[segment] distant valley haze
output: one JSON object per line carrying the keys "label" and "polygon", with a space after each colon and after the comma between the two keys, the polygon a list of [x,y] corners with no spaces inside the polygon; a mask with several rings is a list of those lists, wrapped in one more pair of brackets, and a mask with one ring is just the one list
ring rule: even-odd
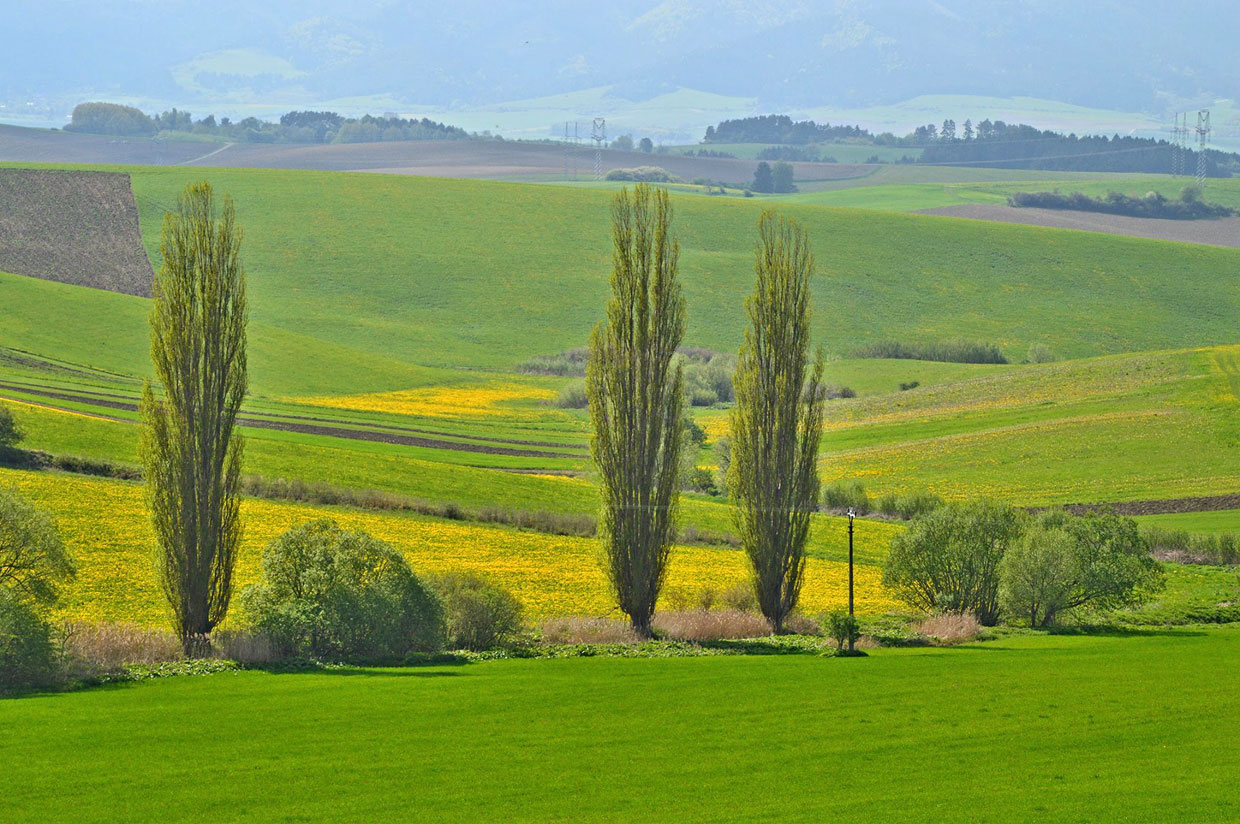
{"label": "distant valley haze", "polygon": [[564,121],[605,117],[612,133],[634,132],[668,143],[698,140],[706,126],[725,118],[772,112],[905,133],[916,125],[949,117],[1029,122],[1042,128],[1155,136],[1167,128],[1174,111],[1213,108],[1215,144],[1240,148],[1240,64],[1234,49],[1240,24],[1233,2],[1208,0],[1183,7],[1141,0],[1084,3],[1065,0],[843,0],[791,2],[724,0],[616,0],[608,4],[487,2],[473,0],[445,3],[328,0],[249,2],[21,0],[9,4],[0,67],[0,122],[36,126],[63,126],[75,104],[93,99],[127,103],[152,113],[174,107],[202,115],[272,118],[292,109],[329,109],[348,115],[426,116],[468,129],[526,138],[561,137]]}

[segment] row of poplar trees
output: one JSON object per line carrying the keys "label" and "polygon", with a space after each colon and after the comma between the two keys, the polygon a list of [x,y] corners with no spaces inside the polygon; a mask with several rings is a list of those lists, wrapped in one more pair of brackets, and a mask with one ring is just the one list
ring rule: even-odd
{"label": "row of poplar trees", "polygon": [[[239,514],[242,439],[234,430],[247,385],[245,276],[239,254],[241,238],[230,197],[219,208],[209,184],[189,185],[163,223],[160,268],[155,277],[151,321],[151,354],[159,391],[149,382],[143,388],[141,450],[148,502],[157,542],[159,579],[174,617],[174,627],[187,654],[200,654],[207,636],[227,615],[241,530]],[[592,454],[601,473],[604,504],[601,518],[611,583],[636,632],[648,636],[675,533],[678,473],[683,442],[684,378],[673,357],[685,334],[686,305],[678,277],[679,244],[671,233],[672,212],[666,190],[640,185],[631,193],[625,189],[614,199],[612,297],[591,339],[586,386],[593,425]],[[736,402],[731,421],[732,454],[728,484],[736,506],[736,524],[752,566],[756,601],[777,632],[796,606],[805,570],[805,547],[818,496],[817,456],[823,405],[821,350],[812,365],[809,359],[810,276],[814,261],[802,227],[767,211],[759,222],[755,291],[748,303],[749,322],[734,378]]]}
{"label": "row of poplar trees", "polygon": [[[593,429],[591,452],[601,477],[603,502],[601,525],[609,576],[620,606],[638,634],[649,638],[657,600],[666,575],[676,521],[678,471],[683,447],[683,374],[673,357],[685,334],[686,305],[678,275],[679,245],[672,232],[672,212],[666,190],[643,185],[618,193],[612,204],[613,267],[606,319],[597,324],[590,341],[586,388]],[[761,610],[778,633],[797,604],[805,572],[805,547],[820,488],[816,467],[823,418],[822,352],[810,363],[810,279],[814,260],[803,228],[769,210],[761,215],[755,265],[756,286],[747,304],[749,321],[734,377],[736,402],[731,417],[731,459],[727,484],[734,503],[736,527],[751,564],[755,594]]]}
{"label": "row of poplar trees", "polygon": [[207,635],[225,618],[231,597],[233,571],[242,533],[239,511],[243,441],[234,429],[247,386],[247,307],[245,275],[240,258],[241,236],[231,198],[225,197],[221,207],[207,183],[190,184],[179,197],[177,209],[164,215],[161,240],[161,265],[155,276],[151,317],[151,354],[158,390],[147,380],[139,407],[143,424],[140,444],[147,502],[156,536],[158,578],[173,615],[174,628],[187,655],[194,656],[207,652]]}

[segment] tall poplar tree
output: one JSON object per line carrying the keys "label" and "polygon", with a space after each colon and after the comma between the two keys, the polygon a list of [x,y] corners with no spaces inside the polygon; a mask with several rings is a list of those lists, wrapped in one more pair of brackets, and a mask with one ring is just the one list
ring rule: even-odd
{"label": "tall poplar tree", "polygon": [[752,565],[754,590],[761,610],[778,633],[797,603],[803,580],[810,516],[816,509],[820,485],[816,465],[823,418],[822,349],[810,366],[810,278],[814,262],[805,232],[796,222],[781,218],[768,209],[759,221],[760,243],[757,251],[755,292],[746,303],[750,322],[733,379],[737,401],[731,415],[731,457],[728,486],[734,500],[737,530]]}
{"label": "tall poplar tree", "polygon": [[247,388],[246,326],[247,312],[245,277],[239,254],[241,236],[231,198],[226,196],[218,211],[209,183],[190,184],[179,198],[177,210],[165,214],[161,240],[162,264],[155,278],[151,318],[151,358],[162,393],[157,394],[148,380],[144,385],[140,412],[143,424],[140,448],[146,479],[146,495],[157,543],[157,573],[174,618],[174,628],[187,655],[200,654],[203,639],[226,616],[232,592],[233,568],[242,530],[239,516],[242,440],[234,431],[237,413]]}
{"label": "tall poplar tree", "polygon": [[600,525],[609,577],[620,607],[638,634],[649,638],[655,606],[665,575],[675,524],[678,474],[682,442],[683,374],[672,359],[685,331],[685,303],[677,276],[679,245],[670,232],[672,214],[667,192],[641,184],[630,194],[626,187],[614,198],[612,207],[613,267],[606,320],[599,323],[591,335],[586,387],[593,432],[590,449],[601,478],[603,506]]}

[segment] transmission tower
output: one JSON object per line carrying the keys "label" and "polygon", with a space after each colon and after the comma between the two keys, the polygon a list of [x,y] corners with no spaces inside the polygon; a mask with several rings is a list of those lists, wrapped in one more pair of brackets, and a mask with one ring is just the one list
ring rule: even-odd
{"label": "transmission tower", "polygon": [[1183,155],[1184,151],[1181,120],[1182,121],[1181,113],[1176,113],[1175,118],[1175,124],[1173,130],[1172,153],[1172,173],[1174,177],[1180,177],[1183,172]]}
{"label": "transmission tower", "polygon": [[1196,184],[1199,189],[1204,189],[1206,166],[1205,154],[1211,129],[1210,122],[1210,110],[1200,110],[1198,116],[1196,131],[1198,139],[1198,150],[1196,180]]}
{"label": "transmission tower", "polygon": [[564,169],[563,174],[565,179],[576,179],[578,172],[577,162],[580,139],[578,123],[565,121],[563,139],[564,154],[563,159]]}
{"label": "transmission tower", "polygon": [[592,125],[592,138],[595,144],[594,171],[594,176],[595,180],[602,180],[602,157],[601,152],[606,139],[606,127],[604,118],[594,118]]}

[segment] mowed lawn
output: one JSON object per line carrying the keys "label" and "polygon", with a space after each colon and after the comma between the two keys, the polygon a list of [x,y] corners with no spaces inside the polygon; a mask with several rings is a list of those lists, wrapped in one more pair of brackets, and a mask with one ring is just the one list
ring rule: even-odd
{"label": "mowed lawn", "polygon": [[1224,821],[1240,817],[1235,778],[1240,771],[1239,629],[1214,629],[1096,637],[1022,637],[948,649],[884,650],[860,660],[798,656],[500,661],[462,666],[396,670],[344,670],[309,674],[223,673],[0,702],[0,818],[16,821],[395,820],[617,821],[858,820],[887,821]]}

